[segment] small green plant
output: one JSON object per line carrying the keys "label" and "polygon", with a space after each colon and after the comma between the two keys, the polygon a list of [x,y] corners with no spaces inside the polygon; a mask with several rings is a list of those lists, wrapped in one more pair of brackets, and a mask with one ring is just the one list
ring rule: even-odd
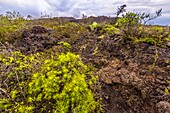
{"label": "small green plant", "polygon": [[169,92],[168,87],[167,89],[166,87],[164,92],[168,94],[169,94]]}
{"label": "small green plant", "polygon": [[79,56],[69,52],[65,53],[57,54],[50,54],[38,53],[27,56],[24,55],[20,52],[13,52],[11,53],[4,53],[0,55],[1,72],[3,71],[1,78],[3,82],[1,82],[1,92],[3,91],[4,95],[0,95],[0,112],[18,112],[23,113],[40,112],[38,113],[47,112],[66,113],[70,112],[79,113],[93,113],[100,112],[100,106],[98,102],[94,100],[95,94],[92,89],[92,85],[94,85],[96,81],[96,77],[93,74],[93,69],[83,64]]}
{"label": "small green plant", "polygon": [[63,45],[64,48],[68,50],[70,50],[72,48],[70,44],[66,42],[60,41],[62,42],[58,42],[59,45]]}
{"label": "small green plant", "polygon": [[100,31],[98,31],[102,34],[110,34],[108,35],[119,34],[120,32],[120,30],[112,25],[104,25]]}
{"label": "small green plant", "polygon": [[170,81],[168,80],[165,81],[168,83],[168,87],[167,86],[164,90],[164,93],[170,94],[170,92],[169,88],[168,88],[170,85]]}
{"label": "small green plant", "polygon": [[98,23],[97,22],[93,22],[92,26],[95,30],[98,26]]}
{"label": "small green plant", "polygon": [[93,22],[91,26],[90,24],[87,28],[91,31],[96,31],[99,26],[97,22]]}
{"label": "small green plant", "polygon": [[156,51],[156,52],[154,60],[152,65],[150,69],[150,72],[152,72],[154,67],[155,67],[157,61],[159,57],[157,48]]}

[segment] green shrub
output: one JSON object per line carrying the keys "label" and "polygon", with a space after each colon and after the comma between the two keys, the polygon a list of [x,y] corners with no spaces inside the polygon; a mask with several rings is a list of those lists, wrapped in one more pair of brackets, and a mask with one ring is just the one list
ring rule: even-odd
{"label": "green shrub", "polygon": [[104,25],[100,31],[98,31],[102,34],[110,34],[108,35],[119,34],[120,32],[120,30],[112,25]]}
{"label": "green shrub", "polygon": [[[147,43],[161,47],[166,47],[167,42],[170,40],[169,35],[169,31],[166,29],[169,29],[164,27],[158,26],[146,26],[144,25],[145,23],[158,17],[161,15],[161,9],[157,11],[155,16],[153,15],[152,17],[150,14],[144,13],[138,13],[128,12],[122,15],[123,16],[119,18],[115,24],[116,25],[109,25],[107,24],[103,25],[99,31],[99,34],[102,35],[110,35],[117,36],[121,38],[123,38],[123,42],[131,42],[136,44],[141,42],[142,43]],[[118,15],[121,13],[125,12],[125,9],[126,5],[124,5],[119,8]],[[89,26],[90,31],[94,31],[94,27],[92,26],[93,24]],[[98,27],[97,28],[98,30]]]}
{"label": "green shrub", "polygon": [[60,41],[62,42],[58,42],[58,44],[63,46],[66,50],[70,50],[72,48],[70,44],[66,42]]}
{"label": "green shrub", "polygon": [[[169,33],[166,29],[165,31],[165,27],[155,26],[145,26],[146,23],[152,20],[153,20],[158,17],[162,15],[161,14],[162,9],[158,9],[160,10],[156,11],[155,15],[153,15],[145,13],[136,13],[128,12],[122,15],[117,21],[115,25],[116,26],[120,29],[121,35],[120,37],[124,39],[124,42],[129,41],[133,42],[134,43],[142,42],[143,43],[148,43],[157,46],[162,47],[166,47],[166,43],[170,40],[169,37]],[[122,13],[126,11],[124,8],[127,6],[125,5],[124,5],[120,7],[118,11],[118,14]]]}
{"label": "green shrub", "polygon": [[95,30],[98,26],[98,23],[97,22],[93,22],[92,26]]}
{"label": "green shrub", "polygon": [[26,20],[18,13],[20,12],[16,12],[14,11],[12,12],[7,12],[6,16],[0,16],[0,41],[3,43],[7,41],[9,41],[14,42],[15,38],[17,38],[21,36],[21,29],[26,28],[25,24]]}
{"label": "green shrub", "polygon": [[[44,112],[67,113],[69,112],[74,113],[89,113],[100,112],[100,107],[98,102],[94,98],[95,96],[93,90],[92,85],[95,84],[96,78],[93,74],[93,72],[91,68],[83,64],[80,59],[79,56],[69,52],[65,54],[63,53],[59,55],[55,54],[47,55],[43,53],[38,53],[33,55],[27,56],[24,55],[19,52],[12,52],[14,53],[0,54],[1,71],[3,71],[2,80],[9,79],[1,83],[2,85],[1,89],[4,91],[4,96],[0,95],[0,112],[19,112],[23,113],[40,112]],[[5,71],[7,65],[9,69]]]}
{"label": "green shrub", "polygon": [[124,15],[123,16],[123,17],[118,19],[116,23],[116,26],[123,27],[125,27],[136,26],[138,23],[139,25],[140,17],[138,14],[130,12],[128,12]]}
{"label": "green shrub", "polygon": [[98,27],[100,27],[97,22],[93,22],[92,24],[87,26],[87,27],[89,31],[93,31],[97,32]]}

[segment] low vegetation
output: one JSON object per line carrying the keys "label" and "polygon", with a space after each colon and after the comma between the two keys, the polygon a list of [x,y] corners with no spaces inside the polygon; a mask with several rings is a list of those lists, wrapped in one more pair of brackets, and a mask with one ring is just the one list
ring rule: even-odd
{"label": "low vegetation", "polygon": [[60,113],[75,112],[82,112],[86,113],[99,111],[99,103],[94,100],[94,96],[92,89],[92,85],[95,85],[96,79],[93,75],[93,71],[87,66],[82,63],[79,56],[69,52],[60,54],[56,53],[47,55],[43,53],[38,53],[26,56],[19,52],[13,52],[11,53],[2,53],[0,58],[1,64],[1,70],[5,70],[1,74],[1,90],[2,92],[0,100],[0,104],[1,112],[23,112],[21,113],[30,112],[56,112]]}

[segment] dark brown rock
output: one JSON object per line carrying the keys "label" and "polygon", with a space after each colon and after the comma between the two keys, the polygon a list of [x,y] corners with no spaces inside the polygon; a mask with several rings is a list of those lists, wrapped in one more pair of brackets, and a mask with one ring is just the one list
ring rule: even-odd
{"label": "dark brown rock", "polygon": [[165,101],[159,101],[161,102],[157,103],[157,105],[156,105],[158,109],[158,113],[170,113],[170,103]]}

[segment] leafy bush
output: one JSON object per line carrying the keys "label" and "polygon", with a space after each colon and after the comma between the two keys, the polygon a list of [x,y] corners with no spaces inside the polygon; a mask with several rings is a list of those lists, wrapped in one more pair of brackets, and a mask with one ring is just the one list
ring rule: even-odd
{"label": "leafy bush", "polygon": [[108,25],[110,24],[106,25],[108,24],[104,25],[100,31],[98,31],[102,34],[110,34],[108,35],[119,34],[120,32],[120,30],[112,25]]}
{"label": "leafy bush", "polygon": [[122,16],[123,17],[117,20],[116,25],[122,27],[133,26],[137,26],[135,25],[139,24],[140,16],[138,14],[130,12],[127,12],[126,14]]}
{"label": "leafy bush", "polygon": [[[170,40],[169,33],[165,28],[156,26],[150,27],[152,26],[145,26],[146,23],[162,15],[161,14],[162,9],[158,9],[160,10],[156,11],[155,15],[153,15],[145,13],[136,13],[128,12],[122,15],[123,16],[119,18],[116,23],[115,26],[119,28],[122,36],[120,36],[124,39],[125,43],[127,41],[131,41],[135,43],[143,42],[144,43],[148,43],[157,46],[161,47],[165,47],[165,44]],[[127,6],[125,4],[118,9],[117,15],[126,11],[124,8]]]}
{"label": "leafy bush", "polygon": [[4,42],[9,41],[14,41],[14,39],[19,37],[21,35],[20,31],[22,28],[26,28],[25,27],[24,25],[26,21],[19,13],[19,12],[14,11],[12,12],[7,12],[6,16],[1,15],[0,18],[0,41],[4,43]]}
{"label": "leafy bush", "polygon": [[95,30],[98,26],[98,23],[97,22],[93,22],[92,26]]}
{"label": "leafy bush", "polygon": [[65,54],[63,53],[59,55],[57,54],[52,54],[48,55],[43,53],[38,53],[27,56],[24,55],[19,52],[14,52],[4,54],[6,53],[0,55],[1,71],[1,77],[2,81],[0,81],[2,85],[0,91],[1,91],[0,100],[0,112],[19,112],[23,113],[34,112],[45,112],[66,113],[70,112],[79,113],[87,113],[100,112],[100,107],[98,102],[94,98],[94,94],[92,90],[92,85],[95,84],[96,79],[97,78],[93,76],[93,72],[91,68],[83,64],[80,59],[79,56],[69,52]]}
{"label": "leafy bush", "polygon": [[99,30],[101,26],[98,26],[100,25],[96,22],[91,23],[93,24],[87,26],[87,29],[90,31],[98,32],[98,30]]}

